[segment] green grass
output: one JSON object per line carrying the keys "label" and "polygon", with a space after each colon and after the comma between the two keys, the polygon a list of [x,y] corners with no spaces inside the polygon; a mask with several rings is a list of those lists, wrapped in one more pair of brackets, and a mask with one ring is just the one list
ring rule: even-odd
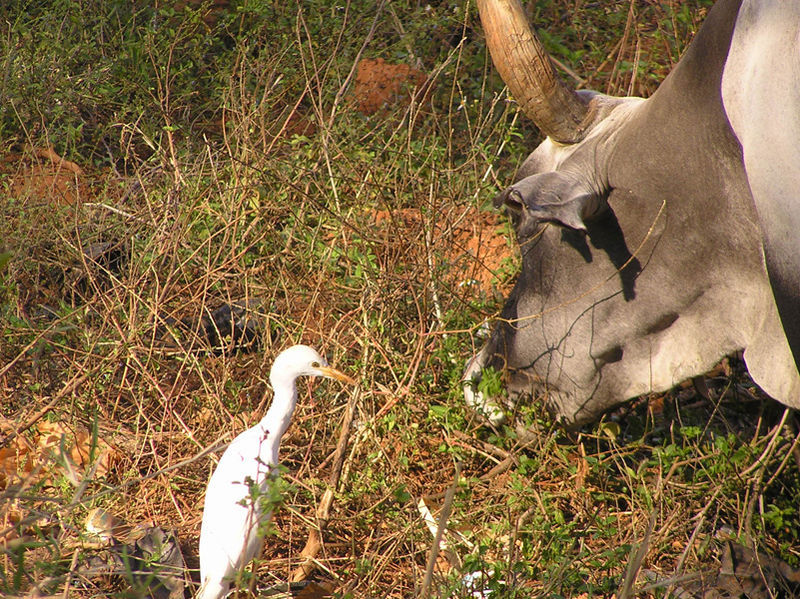
{"label": "green grass", "polygon": [[[434,576],[435,597],[468,597],[463,575],[479,571],[496,598],[608,596],[619,588],[634,553],[650,531],[643,567],[662,577],[706,568],[717,556],[714,536],[722,526],[796,567],[800,479],[791,453],[793,415],[782,428],[778,406],[757,401],[740,365],[712,386],[717,402],[701,401],[690,388],[639,400],[602,422],[571,435],[553,426],[539,404],[520,406],[510,426],[488,429],[463,404],[459,383],[465,361],[483,342],[482,322],[496,314],[518,266],[513,248],[491,272],[495,283],[479,293],[467,280],[468,253],[458,227],[471,224],[537,141],[537,131],[516,114],[489,62],[474,7],[444,2],[435,6],[308,1],[296,4],[248,2],[190,6],[60,0],[46,5],[13,1],[0,7],[0,64],[2,68],[0,132],[5,158],[0,165],[0,395],[1,435],[48,409],[21,437],[35,448],[43,421],[89,432],[114,447],[114,463],[92,471],[96,451],[70,475],[55,457],[34,471],[0,476],[0,594],[25,595],[39,583],[42,594],[124,596],[121,579],[80,579],[74,559],[97,551],[77,546],[88,509],[99,506],[129,519],[176,529],[190,568],[195,568],[203,489],[215,462],[197,454],[258,420],[269,398],[267,371],[279,349],[300,341],[316,346],[361,383],[356,420],[315,577],[330,583],[338,597],[413,597],[422,581],[432,538],[417,508],[421,497],[436,519],[459,462],[461,473],[446,536],[451,567]],[[529,2],[549,50],[593,89],[649,95],[687,46],[710,2],[654,4],[609,3]],[[266,585],[293,572],[326,483],[349,390],[328,382],[301,388],[301,401],[281,450],[288,484],[257,573]],[[167,342],[161,334],[167,319],[196,318],[228,302],[259,298],[265,333],[257,353],[209,347],[201,337]],[[371,116],[354,110],[350,77],[358,55],[418,66],[435,81],[430,100],[418,105],[408,97]],[[83,170],[83,175],[60,174],[60,183],[78,186],[80,202],[63,203],[54,184],[26,188],[18,183],[53,169],[38,150],[48,147]],[[118,268],[88,261],[81,247],[115,241],[130,258]],[[0,448],[1,465],[20,465],[21,440]],[[499,378],[486,373],[483,391],[500,393]],[[300,120],[314,129],[279,135]],[[395,219],[391,228],[375,222],[378,210]],[[495,223],[488,233],[509,234]]]}

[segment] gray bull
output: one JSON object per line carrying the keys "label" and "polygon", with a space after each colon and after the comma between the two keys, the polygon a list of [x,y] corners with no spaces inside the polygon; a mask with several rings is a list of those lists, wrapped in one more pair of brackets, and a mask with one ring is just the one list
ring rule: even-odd
{"label": "gray bull", "polygon": [[490,366],[504,372],[511,397],[529,394],[543,397],[551,411],[568,426],[587,422],[618,403],[644,393],[664,391],[713,367],[724,356],[742,350],[751,377],[764,391],[787,406],[800,407],[800,119],[800,2],[781,0],[720,0],[710,11],[704,25],[677,66],[648,100],[572,91],[556,75],[550,61],[533,35],[516,0],[479,0],[479,10],[495,65],[523,110],[548,137],[524,162],[514,183],[496,198],[515,225],[522,256],[522,272],[485,347],[467,363],[464,388],[466,400],[497,422],[503,415],[495,401],[476,391],[482,369]]}

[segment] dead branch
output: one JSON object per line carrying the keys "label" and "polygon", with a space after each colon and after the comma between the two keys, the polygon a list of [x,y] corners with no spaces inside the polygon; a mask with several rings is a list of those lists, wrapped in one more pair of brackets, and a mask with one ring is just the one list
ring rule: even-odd
{"label": "dead branch", "polygon": [[317,527],[311,528],[307,542],[300,555],[301,563],[290,576],[290,582],[299,582],[305,580],[313,570],[315,558],[322,546],[322,534],[328,522],[335,492],[338,488],[357,403],[360,395],[357,387],[350,396],[342,424],[338,441],[334,456],[333,467],[329,479],[329,486],[324,492],[316,511]]}
{"label": "dead branch", "polygon": [[440,515],[435,537],[429,552],[425,575],[423,582],[417,597],[424,599],[428,597],[429,591],[432,581],[433,573],[441,544],[443,534],[447,524],[452,509],[455,493],[458,487],[461,467],[461,463],[457,461],[455,464],[455,470],[453,482],[448,489]]}

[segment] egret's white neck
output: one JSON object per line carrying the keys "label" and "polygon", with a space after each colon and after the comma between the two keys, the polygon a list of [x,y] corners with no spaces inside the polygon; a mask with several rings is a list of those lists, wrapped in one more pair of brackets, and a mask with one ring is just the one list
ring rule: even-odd
{"label": "egret's white neck", "polygon": [[276,441],[276,446],[289,426],[296,403],[297,393],[294,376],[288,377],[278,373],[271,373],[270,379],[274,392],[273,402],[260,422],[261,427],[269,433],[270,437]]}

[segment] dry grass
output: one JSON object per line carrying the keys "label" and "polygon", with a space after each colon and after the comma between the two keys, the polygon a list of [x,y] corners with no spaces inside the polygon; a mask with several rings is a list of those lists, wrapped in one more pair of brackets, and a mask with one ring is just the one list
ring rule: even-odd
{"label": "dry grass", "polygon": [[[662,588],[639,591],[641,597],[662,596],[669,577],[713,568],[718,558],[714,537],[722,527],[797,566],[798,480],[796,419],[761,398],[737,363],[711,381],[713,402],[686,388],[636,402],[600,425],[572,435],[551,427],[539,406],[521,406],[514,422],[529,431],[487,429],[461,402],[459,379],[465,360],[482,344],[482,323],[497,311],[517,266],[512,244],[475,244],[475,239],[508,235],[507,227],[484,212],[488,199],[509,176],[534,134],[520,132],[514,107],[490,91],[497,85],[487,65],[458,45],[428,71],[436,92],[420,106],[410,98],[369,118],[354,111],[347,93],[359,53],[396,22],[389,10],[363,19],[360,37],[323,50],[310,42],[309,11],[290,13],[289,50],[258,60],[242,48],[224,88],[222,107],[204,139],[164,106],[171,79],[163,78],[164,135],[154,139],[134,122],[121,123],[112,164],[67,175],[80,197],[63,204],[51,191],[17,185],[19,173],[52,169],[58,158],[40,150],[44,138],[31,132],[2,170],[5,193],[0,239],[13,258],[0,274],[2,310],[0,482],[0,590],[7,595],[123,596],[127,585],[118,577],[82,576],[84,521],[90,509],[101,507],[133,524],[148,522],[175,531],[194,580],[203,491],[218,454],[211,450],[258,420],[272,396],[266,379],[273,356],[291,343],[311,343],[360,382],[357,391],[329,382],[301,386],[301,399],[281,451],[290,486],[257,569],[261,588],[285,580],[296,569],[327,482],[346,404],[356,392],[355,420],[313,578],[340,597],[415,597],[423,586],[433,538],[419,511],[421,499],[436,521],[444,508],[450,511],[430,596],[470,597],[462,575],[481,570],[498,597],[611,596],[627,582],[640,589],[656,576]],[[665,7],[634,10],[618,38],[586,56],[584,76],[594,88],[648,93],[654,81],[636,79],[648,56],[673,59],[694,31]],[[206,337],[180,330],[179,320],[195,320],[236,301],[250,301],[262,329],[257,351],[237,351],[230,343],[211,348]],[[117,249],[115,261],[94,263],[85,249],[104,242]]]}

